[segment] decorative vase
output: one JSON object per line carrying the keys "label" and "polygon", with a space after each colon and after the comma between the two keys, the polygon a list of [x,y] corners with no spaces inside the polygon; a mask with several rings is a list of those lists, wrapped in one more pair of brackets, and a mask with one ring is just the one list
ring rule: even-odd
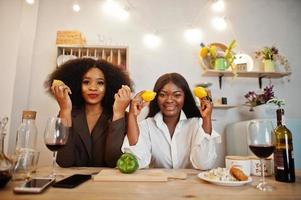
{"label": "decorative vase", "polygon": [[227,69],[228,68],[228,64],[225,58],[221,57],[222,58],[216,58],[215,63],[214,61],[214,66],[215,70],[219,70],[223,71]]}
{"label": "decorative vase", "polygon": [[242,106],[239,110],[239,114],[240,114],[242,119],[244,120],[259,119],[270,118],[274,118],[274,114],[277,107],[271,104],[264,104],[257,106],[253,107],[252,111],[250,111],[250,107],[248,106]]}
{"label": "decorative vase", "polygon": [[267,59],[269,60],[263,60],[264,71],[267,72],[275,72],[275,62],[273,60]]}

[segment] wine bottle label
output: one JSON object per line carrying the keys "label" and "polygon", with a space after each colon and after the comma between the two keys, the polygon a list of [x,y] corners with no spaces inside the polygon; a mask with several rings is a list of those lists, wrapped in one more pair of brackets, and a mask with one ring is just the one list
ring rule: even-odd
{"label": "wine bottle label", "polygon": [[283,150],[275,150],[274,153],[274,161],[275,167],[279,170],[284,170],[284,163]]}

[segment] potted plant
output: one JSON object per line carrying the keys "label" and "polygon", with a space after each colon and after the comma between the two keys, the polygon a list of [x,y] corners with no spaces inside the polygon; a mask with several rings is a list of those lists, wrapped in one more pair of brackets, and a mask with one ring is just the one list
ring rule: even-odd
{"label": "potted plant", "polygon": [[255,93],[255,91],[250,91],[246,94],[243,96],[248,100],[245,103],[245,105],[250,106],[249,112],[250,111],[254,111],[254,107],[258,106],[259,105],[265,104],[270,100],[274,98],[273,85],[269,85],[271,86],[267,86],[264,88],[262,93]]}
{"label": "potted plant", "polygon": [[256,51],[255,52],[255,58],[263,62],[264,70],[264,71],[269,72],[275,72],[275,62],[279,62],[280,64],[284,66],[286,72],[290,72],[291,70],[288,61],[285,56],[283,56],[279,54],[279,50],[274,46],[270,47],[265,47],[260,50]]}

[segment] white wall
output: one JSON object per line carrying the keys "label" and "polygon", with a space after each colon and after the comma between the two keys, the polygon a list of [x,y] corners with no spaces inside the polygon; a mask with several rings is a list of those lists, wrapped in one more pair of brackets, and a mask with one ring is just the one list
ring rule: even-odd
{"label": "white wall", "polygon": [[[205,81],[213,82],[212,91],[214,97],[227,96],[229,104],[241,104],[245,101],[243,96],[247,91],[258,89],[258,79],[238,78],[234,81],[230,78],[224,78],[222,91],[218,85],[218,78],[202,77],[202,70],[198,62],[199,45],[191,46],[183,38],[183,32],[193,21],[204,31],[204,43],[216,42],[229,43],[234,37],[238,42],[237,51],[251,53],[262,46],[275,44],[289,60],[293,71],[290,82],[280,79],[271,81],[275,86],[275,92],[278,97],[286,99],[287,103],[286,113],[288,117],[301,118],[301,110],[299,104],[300,94],[298,88],[300,81],[301,70],[298,61],[301,44],[300,40],[301,30],[300,22],[301,16],[301,1],[295,0],[226,0],[227,9],[225,14],[230,21],[233,29],[222,32],[216,31],[211,27],[210,20],[215,14],[205,4],[210,1],[204,0],[177,1],[171,0],[160,1],[134,0],[129,1],[135,8],[131,10],[132,14],[128,22],[119,22],[103,15],[100,5],[104,1],[96,0],[78,1],[81,5],[81,12],[75,14],[71,8],[73,0],[40,0],[38,4],[38,10],[25,9],[21,1],[10,1],[0,0],[0,11],[8,9],[12,11],[1,12],[0,17],[13,19],[9,25],[0,20],[1,38],[8,48],[12,48],[12,55],[1,58],[1,83],[3,83],[3,77],[10,90],[0,85],[1,93],[9,97],[1,105],[0,114],[7,113],[12,116],[10,148],[13,148],[13,142],[21,113],[19,112],[20,106],[37,110],[37,123],[39,131],[39,149],[43,151],[41,158],[41,163],[50,163],[50,154],[43,143],[43,134],[46,118],[57,114],[58,108],[54,100],[44,93],[43,83],[49,73],[55,68],[56,58],[56,49],[55,42],[57,30],[79,30],[86,35],[88,43],[97,43],[99,34],[111,40],[113,44],[127,44],[130,49],[130,73],[136,85],[136,92],[145,89],[151,89],[158,76],[166,72],[178,72],[184,75],[192,87],[196,84]],[[14,41],[20,35],[29,38],[29,43],[35,35],[34,45],[30,45],[27,54],[32,54],[30,73],[24,81],[30,84],[21,91],[21,85],[13,81],[18,76],[15,65],[25,59],[20,57],[17,51],[24,52],[24,43]],[[230,123],[246,119],[238,114],[238,108],[229,110],[214,110],[215,128],[224,136],[224,127]],[[143,35],[153,30],[157,30],[162,39],[162,44],[158,49],[150,50],[145,47],[142,42]],[[24,17],[17,11],[21,10],[26,13],[27,19],[31,19],[31,26],[34,27],[34,20],[29,13],[35,12],[37,21],[35,33],[31,32],[28,37],[20,33],[16,34]],[[216,165],[222,165],[225,153],[225,143],[219,146],[219,161]],[[29,90],[20,104],[15,99],[20,97],[28,88]],[[7,75],[2,74],[8,65],[10,69]],[[269,84],[269,80],[264,80],[263,85]]]}
{"label": "white wall", "polygon": [[[22,4],[18,1],[0,1],[0,23],[1,27],[0,42],[1,46],[0,51],[0,58],[1,62],[0,67],[1,71],[0,76],[0,91],[1,95],[0,102],[0,118],[5,116],[9,117],[9,123],[7,126],[8,133],[9,131],[10,117],[12,109],[14,83],[16,70],[16,65],[17,59],[16,57],[18,49],[19,31],[20,17],[20,13]],[[7,139],[5,145],[7,148],[7,143]],[[9,21],[8,16],[10,16]]]}

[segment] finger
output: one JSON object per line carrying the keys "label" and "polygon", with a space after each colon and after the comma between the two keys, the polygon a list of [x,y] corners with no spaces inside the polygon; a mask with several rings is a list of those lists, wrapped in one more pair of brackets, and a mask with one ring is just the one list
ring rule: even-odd
{"label": "finger", "polygon": [[71,92],[70,89],[66,88],[63,90],[64,96],[64,98],[68,98],[69,94],[72,94],[68,92]]}
{"label": "finger", "polygon": [[60,99],[64,98],[64,91],[62,87],[63,86],[57,86],[56,88],[55,86],[56,96],[56,97]]}
{"label": "finger", "polygon": [[142,108],[146,106],[149,106],[150,102],[148,102],[144,101],[142,104]]}
{"label": "finger", "polygon": [[142,93],[146,90],[142,90],[144,91],[141,91],[134,96],[133,100],[136,99],[140,99],[138,100],[142,101],[142,96],[141,98]]}
{"label": "finger", "polygon": [[121,98],[125,98],[127,96],[127,92],[125,88],[121,88],[120,90],[119,88],[118,94],[119,94]]}
{"label": "finger", "polygon": [[115,101],[119,99],[120,99],[120,95],[117,93],[115,93],[114,97]]}
{"label": "finger", "polygon": [[72,92],[70,88],[66,85],[65,86],[65,90],[67,90],[68,94],[72,94]]}
{"label": "finger", "polygon": [[122,89],[123,88],[126,90],[127,94],[131,94],[131,90],[129,86],[125,85],[122,85]]}
{"label": "finger", "polygon": [[210,89],[206,89],[207,93],[207,95],[211,97],[211,90]]}
{"label": "finger", "polygon": [[60,97],[60,91],[59,86],[54,86],[53,88],[54,94],[56,97]]}
{"label": "finger", "polygon": [[127,97],[129,97],[130,98],[132,94],[132,92],[129,86],[126,85],[124,86],[126,91]]}

